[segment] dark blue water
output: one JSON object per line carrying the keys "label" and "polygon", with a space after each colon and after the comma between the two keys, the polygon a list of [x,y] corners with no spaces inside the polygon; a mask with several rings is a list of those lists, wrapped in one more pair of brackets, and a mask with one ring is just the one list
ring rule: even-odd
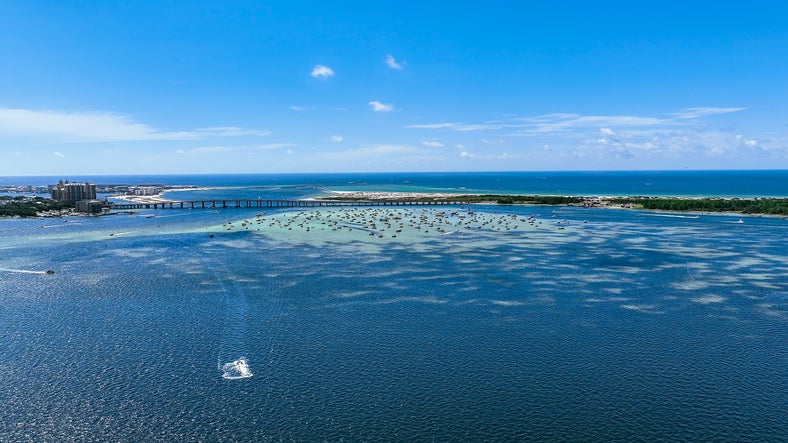
{"label": "dark blue water", "polygon": [[106,184],[146,184],[191,185],[210,187],[225,187],[258,188],[259,193],[274,188],[290,188],[311,190],[313,194],[325,189],[336,190],[439,192],[464,193],[462,192],[567,195],[686,196],[755,197],[788,197],[788,170],[761,171],[626,171],[604,172],[484,172],[462,173],[379,173],[207,175],[123,176],[16,177],[0,177],[0,186],[17,185],[52,185],[60,179]]}
{"label": "dark blue water", "polygon": [[[476,206],[469,209],[392,209],[375,217],[429,220],[396,236],[370,237],[361,229],[334,231],[325,211],[307,224],[274,225],[277,220],[304,220],[297,212],[268,214],[257,224],[255,210],[156,211],[91,218],[0,220],[0,441],[782,441],[788,433],[785,417],[788,393],[788,219],[718,215],[689,218],[647,212],[573,208]],[[226,381],[217,366],[245,355],[254,377]],[[441,234],[427,227],[447,220],[463,227]],[[309,192],[313,183],[292,184],[296,194]]]}

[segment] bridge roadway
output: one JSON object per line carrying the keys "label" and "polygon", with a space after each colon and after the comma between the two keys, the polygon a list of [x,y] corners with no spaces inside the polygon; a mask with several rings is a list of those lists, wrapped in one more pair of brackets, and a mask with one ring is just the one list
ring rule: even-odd
{"label": "bridge roadway", "polygon": [[353,201],[349,200],[276,200],[258,199],[254,200],[240,199],[222,199],[216,200],[173,201],[150,203],[111,203],[110,210],[158,209],[212,209],[235,208],[277,208],[300,207],[330,207],[353,206],[394,206],[417,205],[461,205],[466,203],[459,201],[414,201],[402,200],[398,201],[386,200]]}

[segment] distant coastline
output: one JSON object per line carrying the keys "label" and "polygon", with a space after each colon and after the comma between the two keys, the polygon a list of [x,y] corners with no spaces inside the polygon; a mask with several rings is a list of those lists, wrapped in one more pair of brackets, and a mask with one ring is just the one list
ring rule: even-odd
{"label": "distant coastline", "polygon": [[[754,215],[765,215],[788,217],[788,199],[772,198],[760,198],[752,199],[744,198],[666,197],[596,197],[540,195],[486,194],[459,194],[416,192],[380,192],[358,191],[339,191],[330,196],[307,198],[302,200],[346,201],[352,203],[368,201],[411,202],[460,202],[467,204],[512,205],[571,206],[594,208],[633,209],[656,211],[705,213],[732,213]],[[0,200],[0,217],[18,216],[25,217],[46,217],[74,215],[72,209],[66,212],[36,211],[42,204],[40,198],[26,202],[18,201]],[[127,195],[111,196],[113,200],[142,204],[180,203],[180,200],[166,199],[162,193],[143,196]],[[3,210],[10,209],[13,203],[13,211]]]}
{"label": "distant coastline", "polygon": [[654,197],[636,196],[600,197],[548,195],[478,194],[463,195],[440,193],[369,192],[358,191],[334,192],[335,196],[318,198],[326,200],[336,200],[361,201],[365,200],[386,201],[460,201],[477,204],[519,205],[559,205],[607,208],[658,210],[676,212],[724,212],[759,215],[769,215],[788,216],[788,198],[733,198],[711,197]]}
{"label": "distant coastline", "polygon": [[[518,204],[523,205],[562,205],[590,207],[676,211],[727,212],[753,214],[788,215],[788,199],[772,198],[742,198],[696,197],[598,196],[530,195],[508,194],[463,194],[432,192],[389,192],[367,191],[327,191],[332,195],[303,199],[314,200],[359,202],[366,201],[406,201],[410,202],[425,201],[462,201],[468,203],[506,205]],[[143,196],[127,195],[113,196],[114,199],[143,204],[166,203],[178,203],[180,200],[166,198],[163,192],[155,195]],[[198,188],[194,190],[218,189],[216,188]]]}
{"label": "distant coastline", "polygon": [[[98,198],[109,202],[160,205],[171,202],[238,200],[368,200],[409,201],[426,200],[461,201],[475,204],[524,205],[559,205],[695,212],[723,212],[788,216],[788,170],[760,170],[756,171],[645,171],[527,172],[335,173],[173,175],[107,176],[71,176],[62,178],[74,181],[88,181],[97,184]],[[0,196],[10,196],[17,207],[25,198],[44,197],[42,191],[47,183],[54,183],[62,177],[0,177]]]}
{"label": "distant coastline", "polygon": [[267,194],[269,190],[285,189],[350,191],[417,192],[464,194],[527,194],[534,195],[617,196],[690,197],[788,198],[788,170],[749,170],[683,171],[616,171],[446,172],[305,173],[153,175],[75,175],[24,177],[0,177],[0,189],[19,185],[51,185],[62,179],[100,184],[126,183],[130,186],[158,185],[169,188],[184,187],[184,199],[188,199],[190,190],[245,189]]}

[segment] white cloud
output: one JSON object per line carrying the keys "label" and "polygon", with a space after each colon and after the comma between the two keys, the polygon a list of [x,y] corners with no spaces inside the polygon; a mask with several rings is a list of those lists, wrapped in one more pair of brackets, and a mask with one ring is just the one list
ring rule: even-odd
{"label": "white cloud", "polygon": [[330,138],[331,141],[334,142],[341,142],[343,141],[343,137],[340,135],[332,135]]}
{"label": "white cloud", "polygon": [[489,123],[474,124],[458,123],[445,123],[421,124],[407,125],[406,128],[427,129],[449,129],[455,131],[462,132],[481,131],[496,130],[511,126],[502,124],[502,123],[491,122]]}
{"label": "white cloud", "polygon": [[334,71],[330,68],[326,66],[318,64],[313,69],[310,75],[315,78],[322,78],[324,79],[335,75]]}
{"label": "white cloud", "polygon": [[425,146],[429,147],[436,148],[444,147],[444,145],[438,141],[422,140],[421,143]]}
{"label": "white cloud", "polygon": [[588,159],[636,161],[643,165],[651,165],[655,162],[696,162],[699,166],[710,159],[729,163],[745,161],[753,159],[753,154],[762,155],[779,156],[780,152],[772,152],[756,140],[728,132],[702,129],[685,129],[680,127],[672,130],[665,129],[660,134],[622,131],[614,136],[591,136],[569,146],[565,146],[564,153],[571,157]]}
{"label": "white cloud", "polygon": [[532,132],[539,133],[555,133],[571,131],[580,128],[592,128],[603,126],[609,131],[613,131],[608,127],[638,127],[636,126],[645,127],[663,125],[670,122],[664,119],[652,117],[630,116],[593,116],[565,115],[558,118],[545,120],[532,125],[526,126],[524,133]]}
{"label": "white cloud", "polygon": [[193,132],[196,136],[215,137],[223,137],[246,136],[250,135],[255,136],[267,136],[271,134],[270,131],[264,130],[249,130],[236,127],[210,127],[208,128],[198,128]]}
{"label": "white cloud", "polygon": [[205,147],[200,147],[192,149],[186,150],[178,150],[177,152],[181,154],[195,155],[208,154],[227,152],[232,151],[238,150],[240,149],[235,147],[221,146],[207,146]]}
{"label": "white cloud", "polygon": [[272,143],[270,144],[266,144],[247,146],[207,146],[184,150],[185,149],[179,149],[173,152],[180,155],[206,155],[219,153],[244,151],[246,152],[263,151],[272,150],[295,146],[290,143]]}
{"label": "white cloud", "polygon": [[585,140],[584,145],[579,146],[578,148],[588,150],[589,152],[593,152],[598,156],[604,158],[611,158],[630,159],[635,157],[627,143],[608,137],[601,137],[591,140]]}
{"label": "white cloud", "polygon": [[511,160],[524,158],[528,158],[528,156],[527,155],[519,154],[512,154],[505,152],[501,154],[500,154],[495,157],[495,160]]}
{"label": "white cloud", "polygon": [[736,140],[748,147],[756,147],[758,144],[757,140],[751,139],[747,139],[741,135],[740,134],[736,136]]}
{"label": "white cloud", "polygon": [[342,151],[321,153],[321,157],[325,157],[330,158],[335,161],[338,160],[378,160],[392,155],[396,156],[402,154],[413,153],[418,152],[414,147],[403,145],[382,144],[367,146],[355,149],[350,149]]}
{"label": "white cloud", "polygon": [[374,111],[379,112],[389,112],[393,110],[394,108],[392,104],[385,104],[378,101],[370,101],[368,104],[371,106]]}
{"label": "white cloud", "polygon": [[402,70],[403,68],[402,64],[404,64],[404,62],[399,64],[391,54],[387,55],[384,61],[390,68],[397,70]]}
{"label": "white cloud", "polygon": [[482,124],[467,124],[459,125],[451,129],[462,132],[479,131],[490,131],[502,129],[508,127],[505,125],[494,123],[484,123]]}
{"label": "white cloud", "polygon": [[448,161],[445,152],[426,149],[420,146],[403,144],[390,144],[382,143],[348,147],[348,149],[328,150],[314,150],[305,154],[299,161],[301,165],[307,164],[319,166],[332,165],[340,165],[345,171],[353,171],[380,172],[396,170],[434,170],[435,165]]}
{"label": "white cloud", "polygon": [[[727,130],[712,130],[702,122],[702,118],[741,111],[745,108],[707,108],[689,108],[663,116],[619,115],[587,115],[560,113],[523,117],[508,117],[504,119],[477,123],[447,122],[408,125],[407,128],[456,131],[486,131],[494,136],[480,139],[481,143],[495,145],[497,137],[526,136],[535,138],[538,145],[544,147],[541,152],[555,159],[585,158],[599,161],[616,160],[618,167],[638,163],[636,167],[648,167],[656,165],[703,165],[703,160],[711,158],[730,162],[752,158],[753,154],[767,156],[784,161],[788,152],[788,142],[771,137],[746,137]],[[462,158],[473,158],[480,160],[499,158],[504,154],[475,155],[459,147]],[[504,157],[511,158],[519,153],[509,151]],[[527,146],[522,146],[522,153],[528,152]]]}
{"label": "white cloud", "polygon": [[61,153],[57,151],[54,151],[53,154],[58,157],[63,158],[65,158],[65,156]]}
{"label": "white cloud", "polygon": [[296,145],[292,143],[270,143],[268,144],[263,144],[251,146],[245,149],[261,151],[259,150],[273,150],[288,147],[292,147]]}
{"label": "white cloud", "polygon": [[[578,114],[558,113],[531,117],[513,118],[500,121],[490,121],[479,123],[449,122],[441,123],[415,124],[407,125],[406,128],[423,129],[446,129],[459,132],[512,130],[514,135],[543,136],[553,134],[560,135],[575,132],[586,132],[589,128],[599,129],[605,135],[616,134],[612,127],[642,127],[646,128],[672,125],[675,126],[688,124],[678,120],[658,117],[615,115],[611,116],[597,115],[584,116]],[[483,139],[482,143],[489,144],[500,143],[500,140]]]}
{"label": "white cloud", "polygon": [[209,137],[261,136],[269,135],[270,131],[258,130],[248,130],[236,127],[209,127],[186,131],[161,131],[148,125],[137,122],[128,117],[112,113],[98,112],[37,111],[22,109],[0,109],[0,135],[20,136],[59,142],[106,142],[172,140],[196,140]]}
{"label": "white cloud", "polygon": [[430,129],[438,129],[451,128],[457,125],[459,125],[462,123],[436,123],[432,124],[424,124],[406,125],[407,128]]}
{"label": "white cloud", "polygon": [[[715,129],[704,121],[725,114],[739,112],[745,108],[687,108],[675,113],[660,115],[587,115],[563,113],[520,117],[507,116],[499,120],[474,123],[445,121],[434,123],[412,124],[405,127],[425,130],[467,132],[472,131],[486,131],[479,141],[486,145],[484,154],[475,154],[460,144],[451,144],[458,149],[459,158],[477,161],[508,161],[516,158],[537,160],[560,167],[570,164],[594,168],[608,167],[621,168],[683,168],[688,166],[698,168],[723,168],[741,164],[750,167],[767,164],[781,165],[788,159],[788,137],[777,137],[774,132],[755,134],[741,134],[742,129]],[[498,140],[504,140],[508,152],[492,152]],[[525,136],[533,138],[533,142],[519,143],[511,136]],[[458,141],[473,144],[472,138]]]}
{"label": "white cloud", "polygon": [[81,141],[85,142],[96,141],[153,140],[171,140],[187,138],[187,133],[169,132],[162,132],[144,124],[134,122],[130,118],[110,113],[87,112],[75,113],[52,111],[36,111],[21,109],[0,109],[0,134],[32,136],[39,138],[53,138],[63,141]]}
{"label": "white cloud", "polygon": [[724,108],[716,107],[697,107],[693,108],[685,108],[678,112],[671,114],[679,118],[686,119],[691,119],[720,114],[739,112],[744,110],[747,108],[737,107]]}
{"label": "white cloud", "polygon": [[[551,136],[588,135],[590,130],[599,131],[604,135],[609,136],[617,134],[624,129],[628,132],[638,130],[644,132],[664,131],[669,128],[685,127],[692,123],[686,120],[709,116],[740,111],[746,108],[688,108],[666,117],[640,116],[634,115],[584,115],[568,113],[558,113],[525,117],[516,117],[495,121],[490,121],[478,123],[449,122],[406,125],[407,128],[424,129],[445,129],[460,132],[483,131],[491,132],[505,130],[513,131],[505,135],[535,136],[540,137]],[[481,139],[482,143],[489,144],[497,143],[494,139]]]}

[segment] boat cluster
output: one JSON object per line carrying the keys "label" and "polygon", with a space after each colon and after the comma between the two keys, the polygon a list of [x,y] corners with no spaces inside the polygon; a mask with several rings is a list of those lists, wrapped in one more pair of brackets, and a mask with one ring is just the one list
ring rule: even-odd
{"label": "boat cluster", "polygon": [[462,235],[470,231],[486,230],[499,231],[516,231],[526,229],[534,229],[543,226],[543,222],[532,215],[528,216],[485,212],[477,212],[464,208],[452,211],[431,209],[387,208],[343,208],[339,209],[303,211],[281,213],[268,216],[260,213],[253,218],[234,223],[229,221],[222,226],[227,230],[269,230],[330,231],[358,232],[365,235],[381,238],[386,237],[395,237],[399,234],[415,233],[444,235],[454,233]]}

